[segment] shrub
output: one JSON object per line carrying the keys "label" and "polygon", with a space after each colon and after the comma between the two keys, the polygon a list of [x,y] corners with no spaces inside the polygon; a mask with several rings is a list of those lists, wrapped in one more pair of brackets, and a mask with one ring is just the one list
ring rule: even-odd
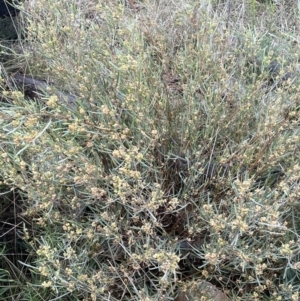
{"label": "shrub", "polygon": [[[23,17],[28,37],[22,43],[22,71],[40,79],[47,79],[50,86],[76,96],[76,107],[65,106],[52,91],[43,91],[40,97],[31,99],[15,89],[6,90],[5,85],[13,86],[3,70],[2,77],[1,139],[0,174],[4,187],[19,193],[23,221],[22,236],[31,255],[23,264],[30,270],[30,281],[20,283],[22,290],[18,292],[23,299],[114,300],[173,300],[179,290],[195,282],[206,281],[216,286],[234,300],[298,300],[299,282],[298,210],[299,206],[299,106],[296,59],[298,48],[296,35],[287,25],[278,23],[288,14],[293,22],[293,10],[278,9],[271,4],[260,4],[259,10],[253,3],[205,1],[200,4],[193,1],[149,1],[139,2],[67,0],[56,3],[42,0],[24,3]],[[275,59],[281,67],[276,78],[268,73]],[[289,70],[293,76],[285,81],[280,79]]]}

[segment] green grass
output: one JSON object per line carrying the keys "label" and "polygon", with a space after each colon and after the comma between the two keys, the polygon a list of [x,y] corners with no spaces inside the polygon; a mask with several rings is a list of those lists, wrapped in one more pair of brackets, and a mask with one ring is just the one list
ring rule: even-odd
{"label": "green grass", "polygon": [[[202,288],[208,283],[231,300],[299,300],[299,176],[299,96],[298,63],[299,42],[296,27],[299,12],[296,4],[246,1],[116,1],[70,0],[57,3],[41,0],[26,2],[18,19],[21,24],[23,40],[1,42],[1,98],[0,125],[1,233],[0,300],[168,300],[174,300],[179,292],[191,292],[198,285]],[[21,92],[10,78],[14,71],[48,82],[51,91],[42,91],[33,99]],[[69,106],[62,102],[59,91],[76,96],[76,106]],[[195,294],[192,300],[216,300],[210,292]],[[271,64],[279,66],[275,74]],[[290,79],[284,78],[289,71]]]}

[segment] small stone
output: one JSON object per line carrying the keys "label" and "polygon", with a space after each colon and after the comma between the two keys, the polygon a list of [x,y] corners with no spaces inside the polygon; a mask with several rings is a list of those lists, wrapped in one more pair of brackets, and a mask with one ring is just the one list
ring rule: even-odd
{"label": "small stone", "polygon": [[199,301],[203,299],[203,297],[207,297],[206,298],[205,300],[218,301],[229,301],[230,299],[220,290],[214,285],[206,281],[203,281],[198,283],[194,286],[193,284],[190,289],[188,289],[185,291],[180,292],[174,301]]}
{"label": "small stone", "polygon": [[277,63],[279,62],[275,60],[271,62],[269,66],[269,72],[270,76],[275,77],[278,75],[279,75],[281,67],[279,63]]}

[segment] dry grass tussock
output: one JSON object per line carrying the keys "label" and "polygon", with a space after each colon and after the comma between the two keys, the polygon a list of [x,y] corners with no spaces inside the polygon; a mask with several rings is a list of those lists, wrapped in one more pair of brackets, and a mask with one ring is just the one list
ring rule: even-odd
{"label": "dry grass tussock", "polygon": [[[1,42],[0,92],[1,96],[0,126],[1,248],[0,291],[2,300],[110,300],[174,300],[179,293],[180,299],[212,300],[212,293],[203,293],[203,288],[213,287],[215,295],[227,296],[229,300],[298,300],[300,285],[299,209],[300,205],[299,124],[300,112],[298,6],[292,2],[253,1],[131,0],[123,1],[69,0],[63,1],[29,0],[24,2],[18,20],[23,31],[18,40]],[[25,93],[20,82],[20,74],[33,78],[39,86],[33,93]],[[72,95],[72,107],[61,101],[60,95]],[[202,288],[192,295],[191,287]]]}

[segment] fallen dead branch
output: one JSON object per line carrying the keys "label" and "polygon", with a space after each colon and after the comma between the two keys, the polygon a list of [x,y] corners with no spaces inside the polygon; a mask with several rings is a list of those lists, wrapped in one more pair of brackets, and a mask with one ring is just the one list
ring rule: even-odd
{"label": "fallen dead branch", "polygon": [[77,97],[62,91],[57,90],[55,87],[43,81],[34,78],[28,75],[24,75],[19,73],[15,73],[15,74],[11,76],[11,83],[20,90],[24,91],[25,95],[31,98],[36,99],[41,99],[42,96],[48,95],[54,93],[58,97],[59,101],[68,107],[68,108],[73,109],[76,107],[76,103]]}

